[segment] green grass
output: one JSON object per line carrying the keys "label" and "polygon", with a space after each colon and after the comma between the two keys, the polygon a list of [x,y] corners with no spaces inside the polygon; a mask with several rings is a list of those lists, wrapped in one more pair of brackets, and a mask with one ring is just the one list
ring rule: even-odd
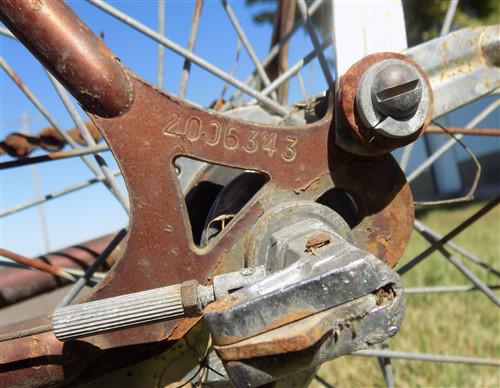
{"label": "green grass", "polygon": [[[494,358],[500,358],[500,311],[482,294],[476,291],[467,293],[410,295],[406,296],[406,312],[401,331],[389,341],[390,348],[394,350]],[[441,364],[425,362],[392,360],[395,383],[396,387],[500,387],[500,368],[457,364]],[[385,387],[383,379],[376,359],[347,356],[324,364],[318,374],[335,387]],[[469,251],[477,255],[498,269],[500,265],[500,208],[498,206],[453,240]],[[406,287],[437,285],[470,284],[468,280],[439,253],[435,253],[402,277]],[[417,213],[417,218],[441,234],[445,234],[480,208],[484,203],[477,202],[472,204],[435,209]],[[415,232],[399,266],[424,250],[429,244]],[[484,281],[491,284],[499,284],[495,276],[467,261],[461,260]],[[312,382],[311,388],[322,387],[316,382]]]}

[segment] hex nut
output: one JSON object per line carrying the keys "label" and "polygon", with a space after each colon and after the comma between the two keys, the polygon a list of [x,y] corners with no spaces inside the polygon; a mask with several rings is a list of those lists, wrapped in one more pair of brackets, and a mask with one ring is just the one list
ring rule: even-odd
{"label": "hex nut", "polygon": [[187,317],[194,317],[202,315],[202,307],[198,297],[198,292],[197,292],[199,284],[196,280],[190,280],[182,283],[181,286],[181,301],[184,308],[184,312]]}

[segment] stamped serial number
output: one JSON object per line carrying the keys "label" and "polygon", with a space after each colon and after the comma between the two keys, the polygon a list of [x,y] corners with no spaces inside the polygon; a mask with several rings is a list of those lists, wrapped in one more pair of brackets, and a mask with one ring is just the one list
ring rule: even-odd
{"label": "stamped serial number", "polygon": [[297,153],[296,147],[299,140],[296,137],[290,136],[280,136],[276,133],[251,130],[244,137],[236,127],[230,125],[224,128],[217,120],[209,120],[208,125],[204,125],[199,117],[195,116],[189,117],[184,124],[180,123],[181,119],[179,113],[173,113],[163,129],[163,134],[170,137],[178,137],[186,139],[191,142],[196,142],[200,141],[209,146],[213,147],[221,145],[227,150],[232,151],[242,150],[247,154],[262,153],[272,158],[277,155],[286,162],[291,162],[296,159]]}

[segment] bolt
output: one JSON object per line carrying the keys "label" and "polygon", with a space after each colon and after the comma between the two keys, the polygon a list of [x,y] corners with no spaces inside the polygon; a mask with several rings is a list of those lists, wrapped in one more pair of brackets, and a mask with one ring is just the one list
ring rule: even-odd
{"label": "bolt", "polygon": [[253,274],[254,274],[255,270],[253,267],[246,267],[248,268],[243,268],[239,271],[242,276],[249,276]]}
{"label": "bolt", "polygon": [[371,89],[371,96],[374,107],[380,114],[398,119],[402,119],[410,116],[416,112],[422,97],[422,87],[417,69],[414,67],[401,61],[400,63],[393,63],[384,67],[376,73]]}

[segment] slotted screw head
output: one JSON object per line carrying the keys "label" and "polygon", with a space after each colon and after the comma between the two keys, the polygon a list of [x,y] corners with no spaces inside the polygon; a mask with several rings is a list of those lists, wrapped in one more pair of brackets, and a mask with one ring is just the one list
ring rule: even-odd
{"label": "slotted screw head", "polygon": [[411,65],[402,62],[387,65],[375,75],[371,90],[372,101],[375,109],[382,115],[400,119],[408,117],[416,112],[422,97],[422,86],[419,77],[418,71]]}

